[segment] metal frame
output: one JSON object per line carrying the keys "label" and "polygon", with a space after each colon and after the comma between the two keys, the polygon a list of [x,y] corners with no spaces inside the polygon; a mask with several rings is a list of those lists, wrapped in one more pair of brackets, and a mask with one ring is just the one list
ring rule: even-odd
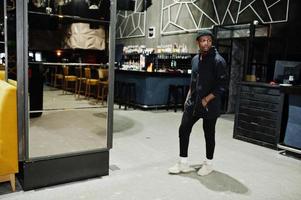
{"label": "metal frame", "polygon": [[[234,39],[243,38],[247,39],[247,46],[246,44],[247,49],[245,58],[246,58],[244,66],[243,75],[243,77],[247,74],[251,67],[254,54],[254,45],[253,43],[255,39],[260,37],[269,39],[271,31],[271,26],[268,24],[255,25],[254,23],[250,23],[246,24],[224,25],[214,26],[213,29],[216,39],[216,41],[221,40],[230,39]],[[265,29],[265,32],[261,35],[260,36],[256,35],[256,30],[258,30],[259,29]],[[228,33],[230,34],[219,34],[220,32]],[[233,33],[237,31],[241,31],[235,35],[236,34]]]}
{"label": "metal frame", "polygon": [[301,154],[301,150],[287,146],[281,144],[277,144],[277,147],[280,149],[295,153],[300,154]]}
{"label": "metal frame", "polygon": [[83,155],[100,152],[105,152],[109,149],[112,148],[113,120],[114,82],[114,75],[115,53],[115,41],[116,13],[116,0],[110,0],[110,12],[109,53],[109,83],[108,109],[107,124],[107,147],[105,148],[88,151],[81,151],[74,153],[67,153],[58,155],[38,157],[32,158],[29,157],[29,112],[28,89],[27,91],[28,85],[28,8],[27,1],[16,1],[16,18],[17,40],[17,77],[18,87],[17,93],[18,103],[17,101],[18,109],[18,129],[19,151],[19,161],[26,161],[47,160],[51,159],[58,158],[68,157],[76,155]]}
{"label": "metal frame", "polygon": [[28,13],[32,14],[36,14],[48,16],[55,17],[66,18],[80,20],[90,22],[96,22],[105,23],[109,23],[109,21],[104,20],[100,20],[87,18],[76,16],[67,15],[51,14],[44,13],[42,12],[28,11]]}
{"label": "metal frame", "polygon": [[[242,8],[241,5],[243,0],[235,0],[238,4],[239,2],[238,11],[235,17],[229,9],[234,0],[228,0],[228,5],[223,17],[221,21],[216,8],[215,0],[211,0],[214,8],[215,13],[216,21],[211,18],[206,12],[196,5],[196,2],[201,0],[191,0],[183,1],[179,2],[178,0],[173,0],[173,3],[165,6],[165,0],[162,0],[161,13],[161,20],[160,31],[161,35],[177,34],[182,33],[194,32],[202,28],[211,28],[213,27],[201,27],[201,22],[204,16],[208,18],[214,25],[223,25],[225,21],[227,15],[229,15],[231,19],[233,24],[237,24],[241,15],[242,15],[247,8],[251,8],[259,21],[263,24],[268,24],[286,22],[288,21],[289,4],[289,0],[287,0],[287,7],[285,11],[285,19],[279,20],[273,20],[270,11],[271,8],[285,0],[278,0],[270,5],[268,6],[265,0],[263,2],[268,13],[269,17],[269,21],[264,21],[253,6],[252,4],[256,1],[254,0]],[[182,6],[186,6],[190,16],[192,17],[188,20],[192,21],[195,27],[192,29],[188,29],[177,24],[177,21],[179,17]],[[197,22],[194,18],[190,9],[189,4],[201,13],[200,17]],[[178,10],[175,17],[175,21],[171,21],[171,6],[179,6]],[[166,31],[166,29],[170,24],[175,26],[180,29],[176,31]],[[167,19],[167,23],[163,25],[163,19]],[[168,13],[167,16],[163,14],[166,9]],[[274,13],[277,14],[279,13]]]}
{"label": "metal frame", "polygon": [[4,40],[5,56],[5,79],[7,82],[8,78],[8,53],[7,40],[8,42],[7,35],[7,0],[4,0],[4,9],[3,7],[4,15]]}
{"label": "metal frame", "polygon": [[49,65],[57,65],[72,66],[102,66],[106,64],[100,63],[96,64],[90,63],[68,63],[52,62],[27,62],[30,64],[34,64]]}
{"label": "metal frame", "polygon": [[107,127],[107,147],[108,149],[112,148],[113,138],[113,122],[114,94],[114,90],[115,70],[115,47],[116,27],[116,6],[117,8],[116,0],[111,0],[110,17],[109,38],[109,87],[108,102],[108,106]]}
{"label": "metal frame", "polygon": [[28,99],[28,55],[28,24],[27,1],[16,1],[16,30],[17,56],[17,102],[18,108],[17,106],[18,116],[18,128],[19,150],[19,161],[29,160],[28,134],[29,112],[28,107],[29,102]]}

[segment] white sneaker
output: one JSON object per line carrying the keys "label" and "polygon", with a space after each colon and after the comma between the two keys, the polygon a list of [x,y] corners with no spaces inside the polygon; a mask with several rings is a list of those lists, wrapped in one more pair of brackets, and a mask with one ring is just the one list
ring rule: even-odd
{"label": "white sneaker", "polygon": [[172,167],[168,169],[168,172],[171,174],[178,174],[182,172],[183,173],[188,173],[194,171],[195,171],[195,169],[191,167],[186,163],[181,163],[179,162],[173,166]]}
{"label": "white sneaker", "polygon": [[205,176],[209,174],[213,171],[213,165],[211,164],[206,163],[208,162],[203,162],[203,163],[202,167],[198,170],[197,174],[201,176]]}

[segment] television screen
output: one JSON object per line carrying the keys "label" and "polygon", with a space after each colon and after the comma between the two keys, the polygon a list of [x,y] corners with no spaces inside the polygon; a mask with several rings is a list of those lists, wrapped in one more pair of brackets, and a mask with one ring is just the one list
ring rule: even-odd
{"label": "television screen", "polygon": [[301,62],[299,61],[293,61],[277,60],[275,64],[274,77],[273,79],[278,83],[283,83],[287,80],[289,80],[289,76],[293,76],[295,85],[296,84],[301,84]]}

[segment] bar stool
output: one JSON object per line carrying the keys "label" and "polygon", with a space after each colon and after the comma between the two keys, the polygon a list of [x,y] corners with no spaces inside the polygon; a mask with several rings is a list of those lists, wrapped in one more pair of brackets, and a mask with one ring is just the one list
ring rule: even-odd
{"label": "bar stool", "polygon": [[183,105],[184,107],[185,95],[185,85],[175,85],[171,84],[173,85],[169,85],[168,95],[167,104],[167,109],[168,111],[171,105],[172,104],[174,108],[174,112],[177,112],[177,108],[180,103],[181,106],[183,111],[184,109]]}
{"label": "bar stool", "polygon": [[136,83],[132,82],[127,83],[126,87],[127,91],[127,103],[126,105],[130,106],[128,107],[132,106],[134,110],[135,108],[136,110]]}
{"label": "bar stool", "polygon": [[[74,94],[76,97],[77,81],[77,76],[73,75],[69,75],[69,67],[67,66],[63,66],[63,77],[64,75],[63,81],[64,85],[63,83],[63,93],[67,94],[68,89],[74,89]],[[69,88],[68,85],[69,82],[73,82],[74,84],[74,88]]]}
{"label": "bar stool", "polygon": [[48,83],[50,86],[54,86],[55,78],[55,68],[57,67],[50,65],[48,67],[47,65],[48,77]]}
{"label": "bar stool", "polygon": [[125,111],[127,107],[126,106],[126,95],[127,91],[126,86],[127,83],[122,81],[118,81],[117,84],[117,101],[119,105],[119,110],[122,106],[123,104],[124,106]]}
{"label": "bar stool", "polygon": [[131,106],[135,109],[136,109],[136,83],[130,82],[125,82],[119,81],[118,90],[118,98],[119,110],[123,104],[124,105],[124,109],[127,110],[127,108]]}
{"label": "bar stool", "polygon": [[84,69],[85,71],[85,79],[86,77],[85,85],[86,83],[85,95],[87,98],[88,100],[91,94],[91,86],[96,86],[94,87],[98,86],[99,80],[97,79],[93,79],[91,75],[91,69],[88,67]]}
{"label": "bar stool", "polygon": [[[78,96],[79,99],[80,97],[80,95],[82,91],[82,84],[85,84],[86,79],[87,78],[83,77],[83,73],[81,65],[80,67],[76,67],[75,69],[75,73],[77,77],[77,87],[78,85],[76,92],[76,93]],[[84,90],[83,92],[85,92]]]}
{"label": "bar stool", "polygon": [[60,86],[63,87],[63,82],[64,76],[62,71],[63,71],[61,66],[55,66],[54,82],[54,87],[57,87],[58,84],[57,83],[58,79],[60,82]]}
{"label": "bar stool", "polygon": [[121,92],[122,94],[121,89],[121,85],[122,85],[120,81],[115,81],[114,84],[114,102],[118,104],[120,104],[121,98]]}
{"label": "bar stool", "polygon": [[[109,86],[108,79],[108,69],[98,69],[99,81],[97,96],[98,99],[99,97],[102,101],[102,105],[104,103],[104,99],[107,99],[108,89],[108,84]],[[100,95],[100,91],[101,89],[101,93]]]}

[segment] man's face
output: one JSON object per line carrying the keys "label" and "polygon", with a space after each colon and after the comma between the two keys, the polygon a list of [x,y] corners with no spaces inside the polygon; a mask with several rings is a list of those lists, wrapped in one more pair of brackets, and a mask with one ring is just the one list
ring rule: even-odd
{"label": "man's face", "polygon": [[202,36],[198,38],[197,42],[199,46],[200,51],[203,52],[207,52],[212,46],[212,37],[208,35],[209,36]]}

